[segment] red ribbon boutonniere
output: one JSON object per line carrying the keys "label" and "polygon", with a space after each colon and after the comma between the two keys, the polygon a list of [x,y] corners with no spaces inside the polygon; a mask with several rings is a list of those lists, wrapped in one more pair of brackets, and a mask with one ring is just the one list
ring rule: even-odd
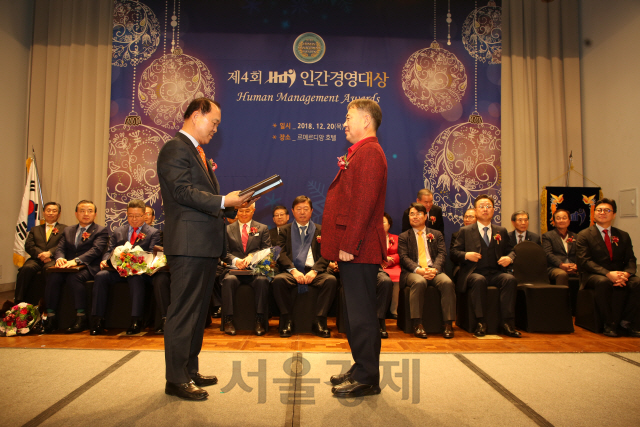
{"label": "red ribbon boutonniere", "polygon": [[497,244],[499,244],[501,240],[501,236],[500,234],[496,234],[495,236],[494,234],[494,240],[496,240]]}
{"label": "red ribbon boutonniere", "polygon": [[427,237],[428,242],[432,242],[434,238],[434,235],[432,233],[428,233],[430,234],[427,234],[426,239]]}
{"label": "red ribbon boutonniere", "polygon": [[209,165],[212,169],[214,172],[217,168],[217,164],[211,159],[208,160]]}
{"label": "red ribbon boutonniere", "polygon": [[431,224],[435,224],[436,218],[435,216],[431,216],[430,219],[430,221],[433,223]]}
{"label": "red ribbon boutonniere", "polygon": [[84,241],[88,239],[90,237],[90,233],[89,233],[85,231],[86,232],[83,232],[82,236],[82,240]]}
{"label": "red ribbon boutonniere", "polygon": [[568,236],[566,240],[567,243],[571,243],[575,242],[575,239],[573,237],[569,236]]}
{"label": "red ribbon boutonniere", "polygon": [[389,245],[393,245],[395,242],[395,240],[391,237],[389,237]]}
{"label": "red ribbon boutonniere", "polygon": [[338,165],[341,170],[346,170],[348,167],[349,163],[347,160],[347,156],[346,154],[338,158]]}
{"label": "red ribbon boutonniere", "polygon": [[251,227],[250,230],[249,234],[254,236],[258,233],[258,229],[255,227]]}
{"label": "red ribbon boutonniere", "polygon": [[321,243],[321,235],[318,235],[316,238],[317,242],[320,243]]}
{"label": "red ribbon boutonniere", "polygon": [[51,234],[56,235],[58,234],[59,230],[58,231],[57,227],[55,227],[51,230]]}
{"label": "red ribbon boutonniere", "polygon": [[612,236],[612,242],[617,246],[618,246],[619,240],[619,238],[615,236]]}
{"label": "red ribbon boutonniere", "polygon": [[143,240],[147,237],[146,236],[144,233],[139,233],[141,234],[138,234],[136,238],[136,242]]}

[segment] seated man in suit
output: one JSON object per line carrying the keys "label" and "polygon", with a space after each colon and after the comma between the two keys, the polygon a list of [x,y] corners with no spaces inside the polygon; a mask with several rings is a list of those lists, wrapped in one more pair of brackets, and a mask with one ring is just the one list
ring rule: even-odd
{"label": "seated man in suit", "polygon": [[[444,237],[444,225],[442,209],[433,203],[433,192],[427,188],[419,190],[417,194],[416,202],[421,204],[427,209],[427,217],[426,224],[429,228],[437,230],[441,232]],[[402,232],[409,230],[412,227],[409,219],[409,209],[404,211],[402,222]]]}
{"label": "seated man in suit", "polygon": [[[612,337],[618,337],[618,325],[626,328],[629,336],[640,337],[640,279],[636,274],[637,266],[631,240],[629,234],[617,228],[611,226],[615,218],[617,209],[615,200],[604,198],[595,203],[595,224],[577,234],[577,255],[578,265],[581,275],[581,288],[594,289],[597,307],[604,321],[604,335]],[[621,322],[623,318],[629,322]]]}
{"label": "seated man in suit", "polygon": [[[272,247],[267,226],[252,219],[255,211],[255,202],[251,206],[237,209],[237,220],[226,227],[227,237],[227,255],[224,260],[232,269],[243,270],[250,269],[249,265],[255,252]],[[256,314],[255,329],[255,334],[261,336],[266,333],[267,321],[265,317],[268,307],[268,301],[269,279],[263,275],[247,275],[243,276],[233,275],[227,272],[221,281],[223,310],[225,314],[224,325],[225,334],[235,335],[236,331],[233,323],[234,305],[234,299],[237,288],[242,284],[248,284],[254,289]]]}
{"label": "seated man in suit", "polygon": [[[452,279],[456,282],[458,272],[460,268],[459,263],[453,261],[451,256],[455,242],[460,231],[457,231],[452,234],[450,243],[449,260],[453,263],[452,275]],[[464,214],[463,219],[463,226],[471,225],[476,223],[476,216],[474,208],[468,208]]]}
{"label": "seated man in suit", "polygon": [[272,244],[275,245],[278,240],[278,236],[280,232],[280,228],[287,224],[289,220],[289,215],[285,206],[278,205],[273,208],[273,221],[276,227],[270,228],[269,232]]}
{"label": "seated man in suit", "polygon": [[82,200],[77,204],[75,215],[79,223],[75,226],[69,226],[64,229],[54,255],[56,268],[69,268],[79,266],[87,267],[73,272],[57,272],[49,274],[46,284],[45,293],[45,302],[47,309],[46,322],[43,318],[44,333],[50,333],[57,329],[57,317],[55,312],[58,308],[62,286],[65,282],[73,291],[77,316],[76,323],[66,330],[67,334],[81,332],[87,329],[88,323],[85,313],[86,301],[86,294],[85,283],[93,278],[99,270],[103,252],[107,248],[108,232],[105,227],[95,224],[96,206],[92,201]]}
{"label": "seated man in suit", "polygon": [[[152,276],[152,283],[154,290],[155,299],[160,311],[161,317],[161,324],[154,330],[155,334],[164,334],[164,327],[166,320],[167,312],[170,301],[170,273],[165,271],[163,275],[157,273]],[[153,227],[155,220],[155,210],[150,206],[146,206],[145,209],[144,221],[148,226]],[[163,231],[158,229],[159,239],[158,246],[163,247]],[[150,250],[154,250],[152,246]]]}
{"label": "seated man in suit", "polygon": [[[144,251],[152,252],[155,245],[160,241],[159,230],[149,226],[144,221],[145,206],[142,200],[133,199],[127,205],[127,223],[115,229],[110,237],[107,250],[102,256],[100,267],[101,271],[95,275],[92,299],[92,306],[93,324],[90,334],[95,335],[104,334],[105,313],[108,299],[109,287],[123,279],[116,270],[106,270],[109,266],[114,267],[111,263],[110,259],[115,248],[130,242],[133,247],[138,246]],[[145,287],[147,283],[151,282],[151,276],[144,274],[125,277],[129,287],[131,302],[131,324],[127,331],[127,335],[140,333],[142,328],[142,318],[144,309]],[[166,274],[158,271],[154,276]]]}
{"label": "seated man in suit", "polygon": [[427,286],[434,286],[440,291],[444,331],[444,338],[454,338],[452,323],[455,318],[456,299],[454,283],[443,271],[446,254],[446,247],[443,235],[439,231],[431,229],[425,226],[427,219],[427,211],[421,203],[411,203],[409,216],[412,228],[399,235],[398,252],[402,269],[400,281],[400,291],[402,292],[406,285],[410,288],[410,308],[413,325],[414,335],[419,338],[428,338],[422,323],[424,300]]}
{"label": "seated man in suit", "polygon": [[[35,226],[31,229],[25,241],[25,252],[31,256],[19,270],[16,280],[15,297],[15,304],[26,301],[27,290],[36,274],[42,270],[46,275],[46,269],[54,265],[54,253],[58,243],[61,238],[66,225],[58,223],[61,210],[61,206],[55,202],[49,202],[44,205],[43,210],[46,224]],[[38,301],[33,301],[34,304],[38,304]]]}
{"label": "seated man in suit", "polygon": [[326,322],[327,314],[335,298],[337,283],[335,276],[327,272],[328,261],[321,256],[321,226],[311,221],[313,210],[311,199],[306,196],[302,195],[295,198],[292,205],[292,211],[295,221],[281,227],[278,244],[282,249],[278,262],[280,273],[273,279],[273,293],[281,314],[279,328],[281,337],[290,337],[292,329],[292,317],[294,301],[291,294],[291,287],[298,286],[298,293],[308,292],[307,286],[314,286],[320,289],[315,309],[316,319],[312,328],[315,335],[325,338],[330,338],[331,334]]}
{"label": "seated man in suit", "polygon": [[511,222],[515,230],[509,233],[509,237],[511,241],[511,245],[514,246],[523,241],[532,241],[541,246],[541,240],[538,234],[528,231],[529,223],[529,214],[525,211],[521,210],[512,214],[511,218]]}
{"label": "seated man in suit", "polygon": [[542,246],[545,251],[547,258],[549,280],[554,284],[568,286],[570,276],[577,276],[576,242],[577,234],[568,230],[570,222],[570,212],[564,209],[557,209],[553,216],[554,220],[555,228],[542,235]]}
{"label": "seated man in suit", "polygon": [[485,313],[487,309],[487,286],[494,286],[498,288],[500,293],[500,305],[502,324],[505,334],[511,337],[520,338],[521,334],[515,330],[514,322],[517,285],[517,280],[505,270],[515,259],[513,248],[506,229],[502,227],[491,223],[494,213],[494,202],[492,198],[485,194],[477,197],[474,201],[477,223],[462,227],[459,232],[451,256],[454,261],[461,264],[456,287],[458,292],[469,292],[471,297],[471,305],[478,322],[474,332],[474,336],[483,337],[486,333]]}

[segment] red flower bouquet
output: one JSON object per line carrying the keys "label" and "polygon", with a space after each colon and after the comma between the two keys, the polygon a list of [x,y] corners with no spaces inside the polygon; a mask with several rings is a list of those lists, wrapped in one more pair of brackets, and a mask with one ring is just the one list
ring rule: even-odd
{"label": "red flower bouquet", "polygon": [[23,302],[12,307],[11,310],[6,311],[5,316],[0,318],[0,335],[7,336],[14,336],[20,334],[24,335],[30,332],[31,327],[33,327],[40,318],[40,314],[37,307],[25,302]]}

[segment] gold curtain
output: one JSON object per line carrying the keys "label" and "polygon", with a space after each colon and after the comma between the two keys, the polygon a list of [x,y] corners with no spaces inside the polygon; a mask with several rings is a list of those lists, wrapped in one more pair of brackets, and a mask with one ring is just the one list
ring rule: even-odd
{"label": "gold curtain", "polygon": [[[580,103],[579,13],[577,0],[566,0],[550,2],[523,0],[505,0],[502,4],[503,55],[502,60],[502,179],[503,225],[510,227],[510,214],[522,208],[530,213],[530,228],[535,232],[539,221],[539,199],[543,186],[569,169],[568,156],[573,152],[573,163],[577,170],[582,170],[581,108]],[[583,186],[582,179],[573,173],[570,183],[563,179],[554,185]]]}
{"label": "gold curtain", "polygon": [[29,154],[32,146],[36,153],[45,202],[51,200],[59,202],[63,206],[61,221],[67,224],[76,224],[73,213],[76,203],[83,198],[96,202],[98,213],[96,222],[104,225],[109,132],[110,100],[112,17],[113,0],[37,0],[35,5],[30,94],[28,137]]}

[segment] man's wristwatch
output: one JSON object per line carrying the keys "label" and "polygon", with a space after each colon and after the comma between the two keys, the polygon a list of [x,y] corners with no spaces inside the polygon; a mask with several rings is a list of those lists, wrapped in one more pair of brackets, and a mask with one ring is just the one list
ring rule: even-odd
{"label": "man's wristwatch", "polygon": [[80,259],[81,258],[75,258],[74,260],[77,265],[81,265],[82,263]]}

